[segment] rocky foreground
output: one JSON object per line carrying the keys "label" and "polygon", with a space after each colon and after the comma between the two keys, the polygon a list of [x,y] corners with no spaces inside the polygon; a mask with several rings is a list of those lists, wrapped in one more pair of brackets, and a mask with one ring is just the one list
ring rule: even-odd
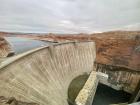
{"label": "rocky foreground", "polygon": [[29,103],[16,100],[14,97],[7,98],[2,96],[0,96],[0,105],[39,105],[35,103]]}

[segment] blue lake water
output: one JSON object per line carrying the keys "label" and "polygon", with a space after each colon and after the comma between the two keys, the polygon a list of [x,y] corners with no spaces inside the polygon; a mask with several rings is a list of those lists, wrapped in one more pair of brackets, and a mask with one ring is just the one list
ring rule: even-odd
{"label": "blue lake water", "polygon": [[17,54],[25,52],[29,50],[43,46],[47,46],[51,44],[50,42],[46,42],[35,40],[25,38],[15,37],[5,37],[5,39],[11,44],[13,51],[14,49],[15,54]]}

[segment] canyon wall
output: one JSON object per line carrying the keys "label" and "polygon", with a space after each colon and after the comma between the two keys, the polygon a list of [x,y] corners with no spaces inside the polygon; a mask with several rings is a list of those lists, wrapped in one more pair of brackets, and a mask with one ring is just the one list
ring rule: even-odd
{"label": "canyon wall", "polygon": [[108,86],[113,88],[117,90],[123,90],[129,93],[133,93],[135,90],[139,82],[140,78],[140,72],[134,71],[131,70],[123,67],[115,66],[107,65],[103,64],[95,63],[96,71],[104,73],[108,75],[108,80],[106,81],[103,80],[103,82],[101,81],[102,84],[108,85]]}

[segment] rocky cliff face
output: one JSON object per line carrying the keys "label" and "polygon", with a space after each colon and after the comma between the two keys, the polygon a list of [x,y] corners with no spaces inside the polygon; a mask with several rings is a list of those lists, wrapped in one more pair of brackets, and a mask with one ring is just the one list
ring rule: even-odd
{"label": "rocky cliff face", "polygon": [[140,72],[133,72],[129,69],[122,67],[107,65],[103,64],[95,63],[96,71],[104,73],[108,75],[108,81],[106,84],[105,82],[102,84],[105,84],[109,86],[115,88],[113,89],[123,90],[129,93],[133,93],[134,92],[136,87],[139,82],[140,78]]}
{"label": "rocky cliff face", "polygon": [[11,56],[14,54],[14,53],[11,48],[10,44],[2,37],[0,37],[0,58]]}
{"label": "rocky cliff face", "polygon": [[98,63],[105,64],[109,65],[120,66],[136,70],[140,70],[140,53],[139,49],[140,43],[140,39],[122,39],[124,38],[120,39],[103,38],[99,39],[92,39],[95,40],[97,49],[97,55],[96,62]]}

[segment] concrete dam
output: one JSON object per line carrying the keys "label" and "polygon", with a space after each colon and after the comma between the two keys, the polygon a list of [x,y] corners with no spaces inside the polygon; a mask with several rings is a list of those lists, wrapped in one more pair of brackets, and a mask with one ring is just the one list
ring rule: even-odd
{"label": "concrete dam", "polygon": [[[125,80],[121,78],[125,74],[124,71],[115,72],[111,70],[109,72],[105,70],[110,69],[103,65],[95,64],[96,52],[95,42],[86,41],[88,42],[73,42],[61,43],[43,47],[37,48],[15,56],[11,57],[4,61],[0,65],[0,99],[1,99],[0,103],[6,102],[11,105],[92,105],[92,104],[98,84],[99,83],[105,84],[113,88],[117,89],[113,83],[109,82],[111,80],[113,81],[114,77],[118,76],[121,80],[120,89],[127,91],[133,94],[132,101],[135,102],[140,98],[139,83],[140,76],[138,71],[134,72],[128,71],[126,77],[130,78],[126,81],[132,85],[126,84]],[[136,105],[140,105],[137,102]],[[127,105],[129,104],[122,104]],[[132,76],[129,75],[132,74]],[[119,104],[117,105],[123,105]],[[4,105],[6,104],[1,104]]]}
{"label": "concrete dam", "polygon": [[89,75],[89,74],[94,68],[94,61],[96,56],[95,51],[95,46],[94,42],[81,42],[77,43],[73,42],[74,43],[69,43],[53,45],[48,47],[43,47],[18,55],[7,60],[1,63],[0,68],[0,96],[9,97],[14,97],[18,100],[26,102],[33,102],[42,105],[68,105],[68,94],[68,90],[69,86],[73,79],[74,79],[79,76],[85,75]]}

